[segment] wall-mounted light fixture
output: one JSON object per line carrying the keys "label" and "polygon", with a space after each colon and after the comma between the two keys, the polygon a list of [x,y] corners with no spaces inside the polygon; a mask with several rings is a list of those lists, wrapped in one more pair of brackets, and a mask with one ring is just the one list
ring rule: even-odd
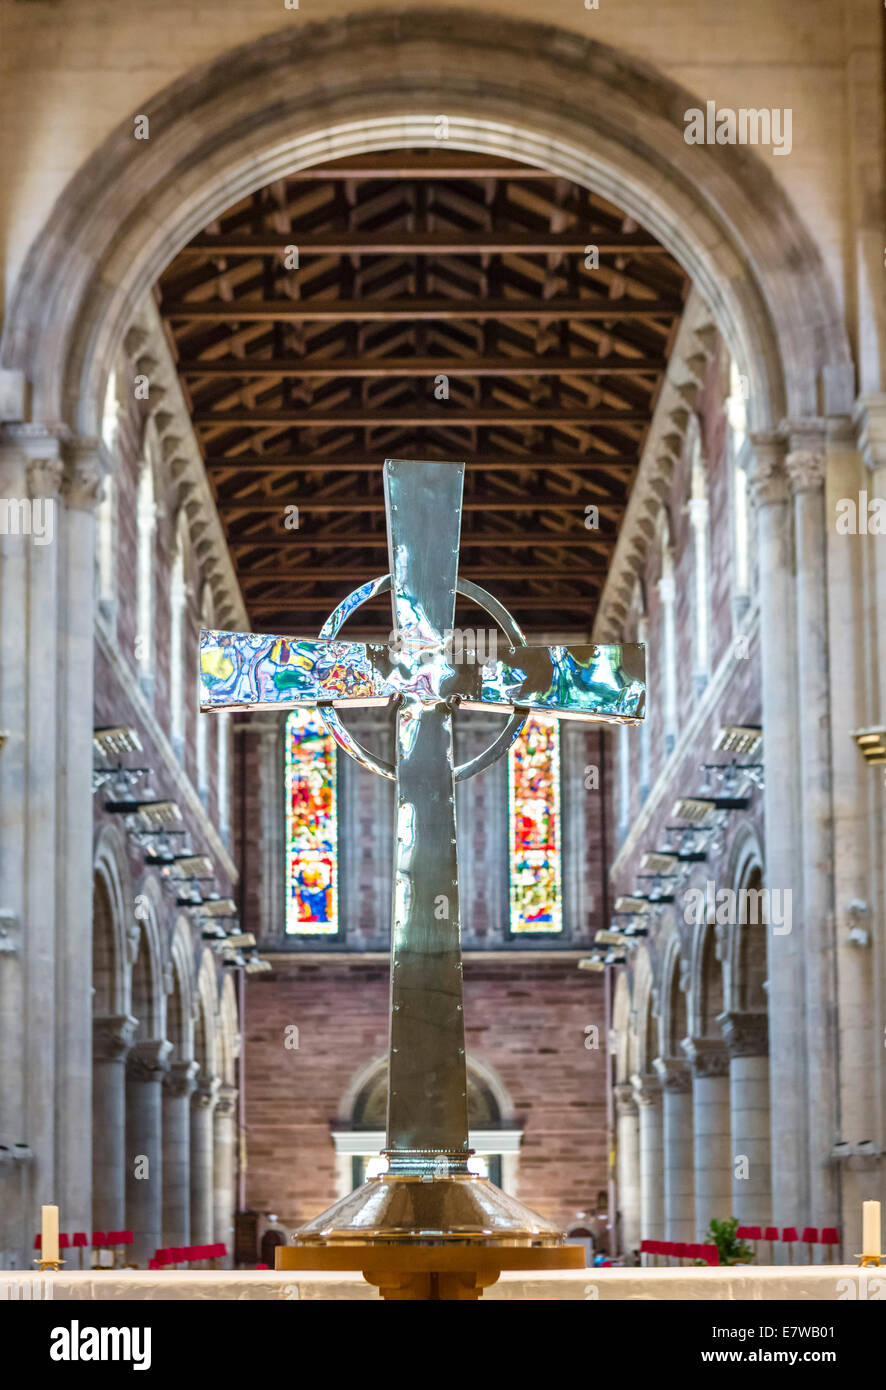
{"label": "wall-mounted light fixture", "polygon": [[763,737],[763,731],[761,726],[748,725],[722,726],[714,745],[714,750],[734,753],[740,756],[755,756],[762,745]]}
{"label": "wall-mounted light fixture", "polygon": [[886,726],[876,726],[866,729],[853,731],[851,735],[855,742],[865,761],[869,765],[881,765],[886,764]]}

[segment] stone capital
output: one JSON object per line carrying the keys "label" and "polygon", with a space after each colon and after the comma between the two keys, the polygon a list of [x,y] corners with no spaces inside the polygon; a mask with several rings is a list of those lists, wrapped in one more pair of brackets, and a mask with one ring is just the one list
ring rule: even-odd
{"label": "stone capital", "polygon": [[680,1093],[688,1092],[691,1088],[691,1077],[689,1067],[686,1061],[680,1058],[660,1057],[654,1060],[653,1065],[661,1083],[663,1092]]}
{"label": "stone capital", "polygon": [[64,469],[60,459],[48,457],[29,458],[26,470],[28,493],[32,499],[40,498],[50,500],[56,499],[61,489]]}
{"label": "stone capital", "polygon": [[93,1019],[93,1057],[99,1061],[123,1061],[127,1054],[135,1037],[138,1026],[138,1020],[130,1015],[97,1017]]}
{"label": "stone capital", "polygon": [[98,439],[77,438],[68,442],[64,447],[65,466],[63,489],[68,505],[80,510],[93,510],[101,499],[104,477],[101,461],[101,445]]}
{"label": "stone capital", "polygon": [[859,448],[865,465],[871,472],[886,469],[886,392],[876,395],[860,396],[853,407],[852,417],[856,428]]}
{"label": "stone capital", "polygon": [[721,1039],[687,1037],[681,1041],[681,1046],[691,1067],[693,1078],[708,1078],[728,1076],[730,1059],[729,1049]]}
{"label": "stone capital", "polygon": [[216,1117],[222,1119],[233,1118],[236,1112],[236,1104],[239,1090],[234,1086],[222,1083],[219,1088],[214,1112]]}
{"label": "stone capital", "polygon": [[779,505],[785,503],[788,497],[788,479],[785,465],[786,443],[780,432],[752,432],[750,438],[753,449],[752,464],[748,478],[750,488],[755,505],[759,507]]}
{"label": "stone capital", "polygon": [[768,1055],[768,1015],[764,1012],[726,1012],[718,1016],[717,1022],[720,1026],[724,1041],[731,1057],[755,1057]]}
{"label": "stone capital", "polygon": [[635,1101],[639,1106],[649,1108],[661,1103],[662,1083],[660,1076],[654,1072],[640,1074],[634,1074],[631,1078]]}
{"label": "stone capital", "polygon": [[628,1116],[635,1116],[637,1112],[637,1105],[633,1085],[629,1082],[616,1083],[614,1090],[616,1110],[619,1117]]}
{"label": "stone capital", "polygon": [[814,491],[823,491],[826,472],[826,457],[824,449],[812,449],[804,448],[793,450],[788,453],[785,460],[785,465],[792,493],[796,495],[801,492]]}
{"label": "stone capital", "polygon": [[169,1059],[173,1045],[167,1040],[150,1040],[136,1043],[131,1047],[127,1059],[127,1076],[133,1080],[143,1082],[161,1082],[169,1067]]}
{"label": "stone capital", "polygon": [[182,1099],[190,1096],[195,1088],[199,1065],[196,1061],[179,1061],[172,1063],[163,1077],[163,1084],[166,1094],[173,1099]]}
{"label": "stone capital", "polygon": [[192,1105],[199,1109],[211,1110],[215,1106],[221,1086],[221,1079],[217,1077],[207,1077],[198,1077],[192,1096]]}

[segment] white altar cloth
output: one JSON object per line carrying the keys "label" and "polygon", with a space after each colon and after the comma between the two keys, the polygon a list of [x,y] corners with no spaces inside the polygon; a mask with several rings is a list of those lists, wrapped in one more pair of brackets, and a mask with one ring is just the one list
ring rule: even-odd
{"label": "white altar cloth", "polygon": [[[886,1299],[886,1270],[827,1265],[700,1268],[622,1268],[552,1271],[527,1275],[510,1271],[483,1294],[483,1300],[528,1301],[546,1300],[701,1301],[835,1301],[853,1299]],[[41,1280],[51,1280],[53,1301],[128,1300],[210,1300],[308,1301],[379,1300],[378,1292],[353,1273],[243,1271],[149,1271],[133,1270],[61,1271],[40,1276],[32,1271],[0,1271],[0,1300],[39,1297],[35,1284]]]}

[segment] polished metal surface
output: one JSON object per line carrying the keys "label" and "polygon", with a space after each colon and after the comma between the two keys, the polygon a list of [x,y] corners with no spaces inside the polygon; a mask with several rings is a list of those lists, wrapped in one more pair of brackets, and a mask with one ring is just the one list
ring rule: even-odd
{"label": "polished metal surface", "polygon": [[269,705],[282,707],[313,706],[385,705],[400,696],[422,700],[456,701],[468,706],[498,707],[503,713],[518,709],[595,722],[637,722],[643,718],[645,698],[643,649],[638,644],[586,645],[509,648],[506,660],[474,661],[469,651],[455,656],[442,638],[436,643],[421,643],[417,636],[400,639],[403,647],[215,631],[201,632],[202,707],[203,711]]}
{"label": "polished metal surface", "polygon": [[458,1243],[497,1245],[558,1245],[563,1238],[560,1229],[500,1190],[485,1177],[462,1175],[436,1179],[383,1175],[362,1185],[298,1230],[297,1243],[301,1245],[341,1243],[380,1244],[393,1242]]}
{"label": "polished metal surface", "polygon": [[[366,767],[397,782],[397,824],[391,958],[391,1018],[387,1146],[389,1172],[360,1188],[300,1231],[299,1239],[451,1237],[536,1242],[560,1237],[558,1232],[487,1181],[467,1174],[468,1140],[454,783],[480,772],[508,750],[531,711],[598,722],[636,723],[645,716],[645,665],[642,645],[530,647],[517,624],[491,594],[457,577],[464,464],[388,460],[384,467],[390,573],[361,586],[340,603],[315,639],[209,631],[201,634],[202,709],[316,706],[341,747]],[[396,711],[396,763],[391,765],[361,746],[341,723],[338,711],[351,705],[391,705]],[[451,642],[457,592],[483,607],[506,634],[508,648],[484,661]],[[511,717],[491,745],[468,763],[454,767],[451,718],[457,708],[497,709]],[[391,590],[394,627],[387,645],[349,642],[338,636],[345,619],[368,597]]]}

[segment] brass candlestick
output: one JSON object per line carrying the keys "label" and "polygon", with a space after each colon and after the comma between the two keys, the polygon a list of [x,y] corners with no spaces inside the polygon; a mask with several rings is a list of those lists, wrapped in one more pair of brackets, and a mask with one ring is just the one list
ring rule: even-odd
{"label": "brass candlestick", "polygon": [[859,1260],[861,1268],[868,1267],[881,1267],[882,1263],[882,1256],[878,1254],[876,1255],[856,1255],[855,1258]]}
{"label": "brass candlestick", "polygon": [[60,1259],[54,1260],[45,1260],[41,1258],[34,1260],[34,1263],[39,1266],[41,1274],[50,1269],[58,1273],[60,1266],[66,1262]]}

